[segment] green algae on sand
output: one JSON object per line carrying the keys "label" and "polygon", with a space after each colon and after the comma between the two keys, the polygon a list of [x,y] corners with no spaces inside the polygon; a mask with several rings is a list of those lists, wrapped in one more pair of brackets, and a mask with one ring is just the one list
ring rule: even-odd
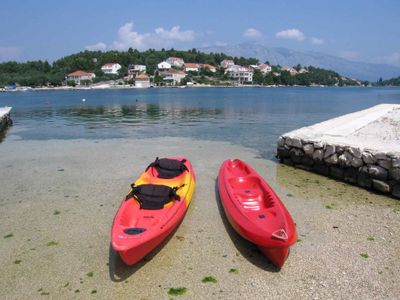
{"label": "green algae on sand", "polygon": [[169,295],[174,296],[182,295],[186,293],[187,292],[187,288],[185,287],[180,287],[176,288],[170,288],[168,292]]}

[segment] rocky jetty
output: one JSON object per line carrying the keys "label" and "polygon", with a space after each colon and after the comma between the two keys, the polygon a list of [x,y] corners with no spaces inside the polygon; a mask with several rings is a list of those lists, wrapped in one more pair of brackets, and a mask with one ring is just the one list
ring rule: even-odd
{"label": "rocky jetty", "polygon": [[284,134],[278,138],[277,155],[282,163],[311,171],[366,188],[371,189],[400,198],[400,105],[392,105],[384,104],[343,116]]}
{"label": "rocky jetty", "polygon": [[0,108],[0,130],[1,130],[8,125],[11,125],[12,123],[11,116],[10,118],[10,113],[12,108],[10,107],[4,107]]}

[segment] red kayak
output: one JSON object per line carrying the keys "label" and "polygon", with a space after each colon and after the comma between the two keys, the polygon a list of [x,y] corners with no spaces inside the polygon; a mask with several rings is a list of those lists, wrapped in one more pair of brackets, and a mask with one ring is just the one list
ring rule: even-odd
{"label": "red kayak", "polygon": [[228,220],[234,229],[244,238],[257,245],[267,258],[280,269],[284,264],[289,254],[289,247],[297,241],[297,232],[292,218],[287,210],[279,198],[272,189],[263,179],[259,174],[244,162],[238,159],[224,161],[220,169],[218,180],[218,185],[220,197]]}
{"label": "red kayak", "polygon": [[154,249],[174,231],[182,220],[191,201],[195,186],[195,175],[189,160],[181,158],[167,158],[159,159],[157,158],[141,175],[131,186],[132,188],[127,196],[122,202],[114,219],[112,230],[112,248],[119,253],[123,261],[128,265],[132,265],[139,261]]}

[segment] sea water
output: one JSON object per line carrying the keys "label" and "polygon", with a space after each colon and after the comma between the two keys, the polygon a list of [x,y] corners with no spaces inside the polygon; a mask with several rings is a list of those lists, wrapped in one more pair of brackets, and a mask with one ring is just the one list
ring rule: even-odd
{"label": "sea water", "polygon": [[7,93],[0,94],[0,106],[13,106],[12,117],[15,125],[7,131],[5,139],[41,140],[52,139],[94,139],[127,138],[138,139],[165,136],[190,137],[196,139],[226,141],[257,149],[263,157],[272,157],[276,147],[276,141],[279,135],[297,128],[306,126],[348,113],[367,108],[380,103],[400,103],[400,88],[319,88],[291,87],[287,88],[158,88],[144,89],[94,90],[56,91],[34,91]]}

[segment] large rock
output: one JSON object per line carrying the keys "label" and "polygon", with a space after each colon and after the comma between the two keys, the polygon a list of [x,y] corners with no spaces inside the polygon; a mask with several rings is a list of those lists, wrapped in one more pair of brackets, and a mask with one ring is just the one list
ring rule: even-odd
{"label": "large rock", "polygon": [[277,150],[277,154],[280,159],[286,158],[290,157],[290,153],[288,149],[281,147],[280,146]]}
{"label": "large rock", "polygon": [[296,164],[300,164],[302,160],[303,152],[301,149],[293,148],[289,151],[290,153],[290,157],[292,161]]}
{"label": "large rock", "polygon": [[378,160],[378,165],[388,170],[391,168],[391,160],[389,159],[385,159],[383,160]]}
{"label": "large rock", "polygon": [[330,156],[335,153],[335,145],[326,145],[325,153],[324,154],[324,158],[328,158]]}
{"label": "large rock", "polygon": [[357,182],[357,177],[359,172],[358,171],[356,168],[353,168],[349,167],[351,168],[347,168],[344,170],[344,174],[343,177],[344,181],[354,184],[358,183]]}
{"label": "large rock", "polygon": [[388,159],[387,155],[385,155],[387,154],[382,152],[378,152],[374,154],[375,158],[378,160],[384,160]]}
{"label": "large rock", "polygon": [[351,165],[353,156],[348,152],[346,150],[343,154],[338,157],[339,164],[342,166],[346,167]]}
{"label": "large rock", "polygon": [[314,160],[312,159],[313,158],[307,155],[304,155],[302,158],[302,164],[306,166],[312,166],[314,164]]}
{"label": "large rock", "polygon": [[314,146],[311,144],[306,144],[303,146],[303,150],[306,155],[311,156],[313,155],[314,151]]}
{"label": "large rock", "polygon": [[338,158],[336,153],[327,158],[325,158],[325,162],[329,164],[337,164],[338,162]]}
{"label": "large rock", "polygon": [[363,152],[362,157],[362,158],[364,162],[364,163],[368,164],[372,164],[376,163],[376,159],[372,153],[368,152]]}
{"label": "large rock", "polygon": [[392,167],[396,168],[400,168],[400,158],[393,158],[392,161]]}
{"label": "large rock", "polygon": [[315,149],[323,149],[325,145],[323,142],[317,142],[319,141],[313,143]]}
{"label": "large rock", "polygon": [[324,152],[322,149],[320,149],[316,150],[313,154],[313,159],[317,161],[321,161],[323,160]]}
{"label": "large rock", "polygon": [[286,145],[297,148],[302,148],[302,143],[301,139],[294,137],[286,137]]}
{"label": "large rock", "polygon": [[281,135],[278,139],[277,143],[278,147],[283,147],[285,144],[285,138],[282,136]]}
{"label": "large rock", "polygon": [[362,157],[362,150],[361,152],[360,148],[352,147],[350,147],[348,151],[349,151],[350,154],[354,157],[361,159]]}
{"label": "large rock", "polygon": [[352,166],[357,168],[362,166],[363,164],[363,160],[361,158],[353,157],[353,160],[352,158],[351,164]]}
{"label": "large rock", "polygon": [[390,186],[389,184],[385,182],[380,180],[372,179],[372,184],[374,189],[384,193],[389,193],[390,191]]}
{"label": "large rock", "polygon": [[385,169],[379,166],[373,165],[369,166],[368,167],[368,172],[372,178],[380,180],[386,180],[388,175],[388,171]]}
{"label": "large rock", "polygon": [[367,188],[371,188],[372,186],[372,181],[369,176],[368,173],[369,172],[359,172],[358,176],[357,177],[357,184],[362,187]]}
{"label": "large rock", "polygon": [[400,182],[400,168],[393,168],[389,170],[389,174],[390,178],[391,178]]}

